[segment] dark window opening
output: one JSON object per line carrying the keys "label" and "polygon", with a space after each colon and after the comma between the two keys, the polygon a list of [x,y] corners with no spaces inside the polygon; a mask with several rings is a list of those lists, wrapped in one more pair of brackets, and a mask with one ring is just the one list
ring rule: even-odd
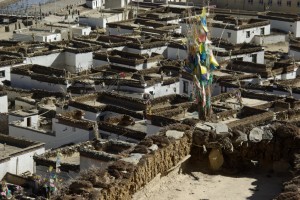
{"label": "dark window opening", "polygon": [[257,54],[252,54],[252,61],[253,63],[257,63]]}
{"label": "dark window opening", "polygon": [[231,33],[230,32],[226,33],[228,34],[228,38],[231,38]]}
{"label": "dark window opening", "polygon": [[0,78],[1,78],[5,77],[5,71],[0,71]]}
{"label": "dark window opening", "polygon": [[188,94],[188,83],[189,85],[188,81],[183,81],[183,93]]}
{"label": "dark window opening", "polygon": [[27,118],[27,127],[31,127],[31,118],[29,118],[31,117]]}
{"label": "dark window opening", "polygon": [[250,31],[247,31],[246,34],[246,38],[250,38]]}

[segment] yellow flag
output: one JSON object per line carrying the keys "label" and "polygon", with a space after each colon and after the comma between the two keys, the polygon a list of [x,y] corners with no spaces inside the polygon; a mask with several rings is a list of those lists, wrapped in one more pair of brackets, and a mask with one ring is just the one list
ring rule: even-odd
{"label": "yellow flag", "polygon": [[206,17],[206,8],[204,6],[202,9],[201,17]]}
{"label": "yellow flag", "polygon": [[201,72],[202,75],[207,73],[207,68],[203,66],[200,66]]}
{"label": "yellow flag", "polygon": [[216,59],[212,52],[210,54],[210,64],[214,65],[215,67],[219,66],[219,64]]}

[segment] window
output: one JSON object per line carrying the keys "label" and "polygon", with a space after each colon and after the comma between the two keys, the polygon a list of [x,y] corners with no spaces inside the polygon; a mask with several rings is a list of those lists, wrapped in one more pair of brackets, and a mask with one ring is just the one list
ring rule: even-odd
{"label": "window", "polygon": [[183,93],[188,94],[188,85],[189,85],[188,81],[183,81]]}
{"label": "window", "polygon": [[272,0],[269,0],[268,3],[268,5],[272,5]]}
{"label": "window", "polygon": [[287,1],[287,6],[291,7],[291,1]]}
{"label": "window", "polygon": [[260,33],[262,35],[266,34],[265,33],[265,29],[263,28],[261,28]]}
{"label": "window", "polygon": [[249,5],[250,4],[253,4],[253,0],[248,0]]}
{"label": "window", "polygon": [[277,3],[277,5],[281,6],[282,3],[281,0],[278,0]]}
{"label": "window", "polygon": [[252,54],[252,61],[253,63],[257,63],[257,54]]}
{"label": "window", "polygon": [[259,0],[259,4],[263,4],[264,2],[264,0]]}
{"label": "window", "polygon": [[0,71],[0,78],[6,77],[5,76],[5,71],[3,70],[4,71]]}
{"label": "window", "polygon": [[228,34],[228,38],[231,38],[231,33],[230,32],[226,33]]}
{"label": "window", "polygon": [[297,4],[298,7],[300,7],[300,1],[298,1]]}
{"label": "window", "polygon": [[246,34],[246,38],[250,38],[250,31],[247,31]]}
{"label": "window", "polygon": [[31,118],[29,116],[27,119],[27,127],[31,127]]}

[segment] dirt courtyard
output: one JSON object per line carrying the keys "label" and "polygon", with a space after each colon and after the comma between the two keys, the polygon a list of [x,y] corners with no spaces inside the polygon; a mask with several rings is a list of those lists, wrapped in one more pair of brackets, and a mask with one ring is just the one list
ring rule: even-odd
{"label": "dirt courtyard", "polygon": [[157,176],[141,190],[134,195],[133,200],[146,200],[150,199],[161,200],[202,200],[206,199],[213,200],[246,200],[244,199],[253,200],[269,200],[274,198],[281,192],[282,184],[286,179],[286,175],[264,172],[259,170],[255,170],[248,172],[228,176],[224,175],[218,175],[208,174],[206,170],[198,171],[192,170],[188,172],[181,171],[181,167],[178,167],[165,176]]}

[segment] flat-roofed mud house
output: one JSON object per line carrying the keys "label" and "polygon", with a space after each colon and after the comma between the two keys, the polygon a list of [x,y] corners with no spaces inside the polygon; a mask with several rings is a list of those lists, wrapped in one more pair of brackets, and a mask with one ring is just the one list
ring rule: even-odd
{"label": "flat-roofed mud house", "polygon": [[17,88],[27,89],[31,90],[34,89],[38,90],[43,90],[51,92],[70,93],[70,95],[77,95],[94,92],[95,90],[94,81],[90,80],[90,76],[94,76],[96,77],[102,74],[96,70],[90,69],[80,72],[75,73],[71,73],[66,70],[43,66],[33,64],[35,65],[25,65],[18,67],[13,68],[12,75],[11,86]]}
{"label": "flat-roofed mud house", "polygon": [[101,49],[101,45],[86,43],[78,41],[73,40],[68,42],[64,41],[50,44],[44,43],[32,42],[34,43],[22,43],[16,46],[3,48],[2,51],[9,52],[9,54],[14,55],[25,58],[25,64],[35,64],[48,67],[52,67],[57,68],[62,70],[64,69],[72,73],[77,73],[88,69],[93,66],[93,52],[99,51]]}
{"label": "flat-roofed mud house", "polygon": [[[218,62],[220,62],[232,60],[238,60],[251,62],[255,63],[264,64],[265,60],[264,59],[264,49],[263,47],[259,45],[243,43],[244,44],[233,44],[229,43],[224,40],[221,40],[214,38],[212,40],[212,47],[211,47]],[[172,42],[168,44],[167,57],[169,59],[176,60],[178,59],[183,60],[187,59],[188,56],[187,47],[186,45],[179,42]]]}
{"label": "flat-roofed mud house", "polygon": [[97,66],[108,64],[124,68],[138,71],[139,70],[146,69],[157,66],[158,62],[164,57],[160,54],[152,53],[150,57],[148,54],[144,54],[140,55],[140,54],[129,53],[122,51],[112,50],[114,51],[108,52],[103,52],[95,53],[94,56],[94,65]]}
{"label": "flat-roofed mud house", "polygon": [[80,173],[80,157],[79,150],[82,148],[88,148],[86,149],[92,148],[94,142],[90,141],[86,141],[88,142],[84,142],[77,144],[59,148],[53,150],[49,150],[43,154],[37,155],[34,156],[34,160],[36,164],[36,174],[42,176],[42,177],[46,176],[49,172],[49,167],[51,166],[55,168],[56,166],[56,162],[59,156],[60,162],[60,168],[59,166],[60,171],[61,172],[56,175],[60,178],[67,180],[74,178]]}
{"label": "flat-roofed mud house", "polygon": [[300,19],[299,15],[295,14],[287,13],[266,12],[259,15],[258,16],[259,18],[268,20],[270,21],[271,29],[279,30],[286,33],[290,33],[293,34],[294,37],[300,37]]}
{"label": "flat-roofed mud house", "polygon": [[104,28],[108,27],[105,25],[108,23],[112,23],[124,20],[126,17],[126,11],[125,14],[123,10],[115,9],[102,9],[100,13],[98,10],[85,10],[80,13],[82,13],[79,17],[79,23],[82,25],[87,25],[93,28]]}
{"label": "flat-roofed mud house", "polygon": [[285,97],[290,97],[295,98],[295,100],[299,99],[300,97],[299,82],[299,78],[295,78],[295,79],[282,80],[270,81],[268,84],[267,80],[264,84],[260,85],[256,84],[250,84],[242,80],[241,80],[239,84],[237,81],[227,82],[220,82],[219,84],[221,88],[225,91],[230,91],[233,89],[241,88],[246,89],[253,92],[260,93],[265,92],[263,93],[268,94],[279,95]]}
{"label": "flat-roofed mud house", "polygon": [[112,140],[105,140],[101,139],[99,140],[89,141],[66,147],[58,148],[60,149],[51,150],[43,154],[34,156],[34,158],[36,165],[36,172],[38,175],[47,176],[49,167],[51,166],[55,168],[56,164],[57,157],[60,156],[60,173],[57,174],[58,177],[67,180],[75,178],[81,173],[91,168],[97,168],[103,170],[107,169],[113,162],[120,160],[130,160],[134,161],[134,156],[141,157],[137,154],[129,154],[134,148],[137,145],[135,144],[122,141]]}
{"label": "flat-roofed mud house", "polygon": [[294,62],[290,60],[288,60],[277,62],[265,64],[258,64],[249,62],[245,62],[236,60],[230,63],[225,67],[230,70],[257,74],[261,77],[261,81],[274,79],[277,80],[281,80],[292,79],[296,78],[299,73],[299,66]]}
{"label": "flat-roofed mud house", "polygon": [[27,89],[40,89],[48,91],[57,92],[61,92],[66,93],[67,89],[70,85],[70,83],[66,77],[67,77],[67,71],[50,67],[47,67],[39,65],[23,65],[25,66],[16,67],[12,69],[11,74],[12,77],[11,82],[11,86],[13,87]]}
{"label": "flat-roofed mud house", "polygon": [[114,162],[120,160],[128,161],[132,160],[133,161],[138,161],[141,156],[142,155],[131,153],[133,154],[129,153],[134,149],[135,145],[135,144],[130,143],[122,141],[110,140],[102,140],[98,141],[95,141],[93,146],[91,147],[93,148],[81,148],[79,152],[80,154],[80,170],[86,170],[90,168],[91,167],[98,167],[101,169],[106,169]]}
{"label": "flat-roofed mud house", "polygon": [[2,51],[1,49],[0,54],[1,52],[0,61],[0,85],[3,85],[3,81],[10,81],[11,79],[11,70],[12,66],[16,66],[21,65],[23,64],[24,60],[22,57],[10,55],[5,55],[5,51]]}
{"label": "flat-roofed mud house", "polygon": [[67,109],[71,110],[75,110],[79,109],[84,111],[84,117],[89,120],[94,121],[104,120],[108,117],[118,114],[126,114],[130,113],[130,115],[140,119],[144,118],[143,117],[143,111],[147,108],[145,100],[142,100],[137,98],[129,97],[115,93],[102,92],[100,93],[90,94],[75,98],[68,103],[68,107]]}
{"label": "flat-roofed mud house", "polygon": [[150,10],[145,11],[144,13],[138,14],[138,19],[132,20],[127,20],[111,23],[107,23],[107,28],[106,33],[109,35],[119,35],[130,34],[138,31],[142,31],[144,33],[158,35],[163,33],[167,34],[171,32],[180,32],[180,27],[178,24],[179,20],[183,18],[185,13],[190,8],[188,7],[166,6],[168,7],[161,7]]}
{"label": "flat-roofed mud house", "polygon": [[4,135],[0,133],[0,180],[8,173],[19,175],[24,174],[22,173],[27,173],[31,174],[36,172],[33,157],[35,155],[41,154],[45,152],[45,144],[43,143],[28,140],[9,136]]}
{"label": "flat-roofed mud house", "polygon": [[95,76],[91,76],[91,78],[94,82],[96,91],[100,92],[104,91],[110,91],[114,90],[120,92],[125,95],[133,96],[141,99],[145,99],[145,95],[149,95],[149,98],[155,98],[171,94],[179,94],[179,72],[180,68],[178,68],[171,66],[169,70],[167,67],[154,67],[149,69],[141,70],[137,72],[124,72],[123,68],[111,66],[110,71],[106,71],[104,76],[100,77]]}
{"label": "flat-roofed mud house", "polygon": [[46,149],[53,148],[57,148],[63,145],[74,144],[80,142],[84,142],[92,139],[95,137],[94,130],[95,122],[83,118],[84,114],[80,111],[76,110],[71,112],[65,112],[61,114],[57,114],[54,118],[48,118],[38,114],[38,110],[32,110],[28,111],[22,110],[18,110],[10,113],[9,120],[10,121],[9,128],[9,135],[17,137],[21,137],[38,141],[44,142],[46,143],[45,147]]}
{"label": "flat-roofed mud house", "polygon": [[221,38],[233,44],[250,43],[254,42],[254,39],[256,35],[269,35],[270,33],[270,23],[268,20],[251,18],[252,19],[238,19],[233,17],[229,17],[225,15],[216,15],[211,22],[211,36],[214,38]]}

